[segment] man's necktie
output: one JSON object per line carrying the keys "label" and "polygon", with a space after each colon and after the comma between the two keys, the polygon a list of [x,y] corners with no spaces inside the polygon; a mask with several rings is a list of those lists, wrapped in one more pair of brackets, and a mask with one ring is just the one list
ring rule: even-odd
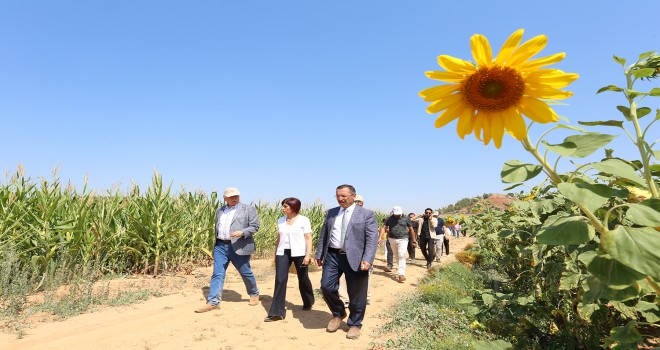
{"label": "man's necktie", "polygon": [[347,210],[345,209],[342,216],[341,229],[341,236],[340,243],[341,249],[344,249],[344,246],[347,228],[349,219],[347,217]]}

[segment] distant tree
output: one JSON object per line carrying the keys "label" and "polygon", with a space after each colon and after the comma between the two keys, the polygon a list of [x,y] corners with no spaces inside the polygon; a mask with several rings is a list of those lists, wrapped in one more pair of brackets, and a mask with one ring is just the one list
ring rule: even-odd
{"label": "distant tree", "polygon": [[482,196],[483,199],[487,199],[490,195],[491,194],[486,193],[485,192]]}

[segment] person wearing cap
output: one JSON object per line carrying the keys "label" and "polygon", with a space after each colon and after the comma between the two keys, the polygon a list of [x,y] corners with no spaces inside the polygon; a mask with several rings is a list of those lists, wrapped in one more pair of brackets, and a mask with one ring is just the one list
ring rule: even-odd
{"label": "person wearing cap", "polygon": [[241,275],[249,297],[249,305],[254,306],[259,305],[259,292],[254,274],[250,265],[250,258],[255,250],[255,244],[253,236],[259,229],[259,220],[255,207],[240,202],[240,191],[236,188],[230,187],[225,190],[223,194],[225,204],[216,210],[215,229],[215,243],[213,251],[214,264],[209,293],[206,305],[194,311],[200,313],[219,309],[226,272],[230,261]]}
{"label": "person wearing cap", "polygon": [[438,224],[437,219],[433,215],[433,210],[430,208],[426,208],[423,217],[417,219],[418,227],[416,232],[419,240],[419,244],[422,254],[427,262],[426,267],[430,268],[435,257],[435,248],[436,228]]}
{"label": "person wearing cap", "polygon": [[347,316],[344,304],[338,295],[339,277],[346,275],[346,285],[349,297],[348,314],[347,324],[349,328],[346,338],[351,339],[357,339],[361,334],[362,322],[365,317],[369,270],[375,257],[378,241],[378,226],[374,212],[355,204],[355,188],[347,184],[337,186],[335,198],[340,206],[328,210],[319,235],[315,258],[316,266],[322,266],[321,288],[323,297],[333,316],[326,328],[326,332],[335,332],[340,328],[342,320]]}
{"label": "person wearing cap", "polygon": [[417,247],[416,235],[412,228],[413,224],[409,218],[403,215],[403,209],[399,206],[394,206],[392,210],[392,215],[387,220],[384,226],[385,231],[397,261],[398,269],[398,282],[403,283],[406,279],[405,275],[406,269],[406,257],[408,242],[409,238],[413,243],[413,247]]}

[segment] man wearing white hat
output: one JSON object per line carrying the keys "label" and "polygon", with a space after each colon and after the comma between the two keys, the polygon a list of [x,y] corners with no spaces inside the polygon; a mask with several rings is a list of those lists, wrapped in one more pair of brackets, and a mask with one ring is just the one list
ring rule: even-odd
{"label": "man wearing white hat", "polygon": [[399,206],[394,206],[392,210],[392,215],[387,219],[383,228],[388,238],[398,264],[398,282],[403,283],[406,279],[405,275],[406,265],[406,256],[408,243],[408,239],[412,240],[413,247],[417,247],[416,235],[412,227],[413,225],[412,221],[407,217],[403,215],[403,209]]}
{"label": "man wearing white hat", "polygon": [[214,262],[214,268],[210,283],[210,290],[206,305],[194,311],[200,313],[219,309],[227,266],[231,262],[239,272],[242,278],[249,296],[249,305],[254,306],[259,304],[259,292],[254,274],[250,265],[250,258],[255,250],[255,244],[253,236],[259,229],[259,220],[256,210],[253,206],[240,203],[240,193],[237,188],[229,187],[223,193],[225,204],[216,210],[215,231],[215,243],[213,252]]}

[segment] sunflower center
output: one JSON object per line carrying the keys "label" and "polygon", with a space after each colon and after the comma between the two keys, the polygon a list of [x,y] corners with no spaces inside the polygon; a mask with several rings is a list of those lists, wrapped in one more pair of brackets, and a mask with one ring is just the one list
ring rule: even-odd
{"label": "sunflower center", "polygon": [[463,96],[466,101],[475,109],[489,112],[495,112],[505,110],[519,103],[523,95],[525,86],[525,82],[521,74],[516,70],[509,67],[503,67],[496,66],[481,68],[467,78],[464,83]]}

